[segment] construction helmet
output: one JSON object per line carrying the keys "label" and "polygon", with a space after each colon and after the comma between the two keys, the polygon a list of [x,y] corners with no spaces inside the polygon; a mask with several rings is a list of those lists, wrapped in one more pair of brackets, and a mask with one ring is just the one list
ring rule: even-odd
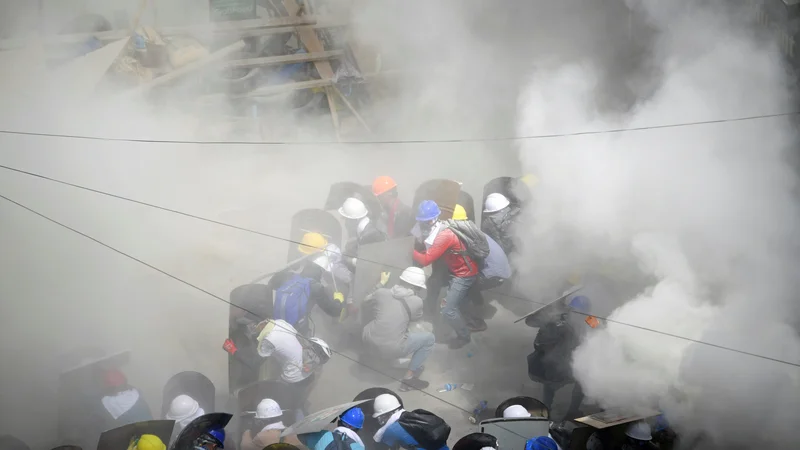
{"label": "construction helmet", "polygon": [[580,296],[576,296],[571,299],[569,303],[569,307],[579,312],[584,313],[588,313],[590,309],[590,301],[588,297],[581,295]]}
{"label": "construction helmet", "polygon": [[468,220],[468,219],[466,211],[462,205],[456,204],[454,208],[454,211],[452,217],[453,220]]}
{"label": "construction helmet", "polygon": [[188,395],[179,395],[172,400],[169,411],[166,415],[166,419],[178,421],[184,420],[195,414],[199,408],[198,402]]}
{"label": "construction helmet", "polygon": [[312,261],[312,263],[320,267],[325,271],[328,272],[331,270],[331,264],[329,259],[325,254],[321,254],[321,255],[315,257]]}
{"label": "construction helmet", "polygon": [[556,442],[551,438],[547,436],[540,436],[532,439],[529,439],[526,443],[525,450],[558,450],[558,446]]}
{"label": "construction helmet", "polygon": [[652,440],[651,428],[646,422],[642,421],[638,421],[633,423],[628,426],[625,432],[626,436],[636,440],[643,441],[648,441]]}
{"label": "construction helmet", "polygon": [[322,234],[314,232],[310,232],[303,235],[301,242],[298,246],[298,250],[302,253],[308,255],[315,253],[324,249],[328,244],[327,240]]}
{"label": "construction helmet", "polygon": [[368,212],[364,203],[360,200],[356,198],[351,197],[346,199],[342,206],[338,210],[339,214],[346,219],[350,219],[357,220],[367,216]]}
{"label": "construction helmet", "polygon": [[218,447],[224,449],[224,443],[226,435],[224,428],[211,428],[205,433],[201,435],[199,439],[202,441],[210,442],[214,444]]}
{"label": "construction helmet", "polygon": [[396,183],[391,177],[387,176],[378,176],[373,182],[372,187],[372,191],[375,196],[379,196],[397,187]]}
{"label": "construction helmet", "polygon": [[357,226],[357,233],[360,235],[364,230],[370,222],[370,221],[369,217],[363,217],[359,222]]}
{"label": "construction helmet", "polygon": [[375,398],[373,408],[374,412],[372,417],[375,418],[387,413],[392,412],[400,408],[401,406],[397,397],[391,394],[381,394]]}
{"label": "construction helmet", "polygon": [[166,450],[166,447],[162,440],[157,436],[150,434],[144,434],[139,437],[135,449],[140,450]]}
{"label": "construction helmet", "polygon": [[357,407],[353,407],[344,412],[340,417],[340,420],[344,423],[358,430],[363,427],[365,417],[363,412],[361,408]]}
{"label": "construction helmet", "polygon": [[257,406],[255,416],[256,419],[266,419],[278,417],[282,416],[282,411],[279,405],[275,400],[268,398],[261,400]]}
{"label": "construction helmet", "polygon": [[422,268],[412,266],[405,269],[401,274],[399,278],[403,281],[409,284],[425,289],[426,285],[425,283],[426,279],[424,271]]}
{"label": "construction helmet", "polygon": [[530,188],[532,188],[538,184],[539,182],[539,178],[532,174],[526,174],[519,178],[520,181]]}
{"label": "construction helmet", "polygon": [[484,212],[491,213],[499,211],[509,206],[510,202],[503,194],[497,193],[491,193],[486,197],[484,208]]}
{"label": "construction helmet", "polygon": [[309,339],[309,340],[315,353],[320,357],[322,365],[330,359],[332,355],[332,351],[329,345],[325,341],[317,337],[313,337]]}
{"label": "construction helmet", "polygon": [[508,407],[503,411],[503,418],[524,418],[531,417],[531,413],[524,407],[520,405],[512,405]]}
{"label": "construction helmet", "polygon": [[426,222],[434,220],[438,218],[441,212],[436,202],[429,200],[425,200],[420,203],[417,211],[416,220],[422,222]]}

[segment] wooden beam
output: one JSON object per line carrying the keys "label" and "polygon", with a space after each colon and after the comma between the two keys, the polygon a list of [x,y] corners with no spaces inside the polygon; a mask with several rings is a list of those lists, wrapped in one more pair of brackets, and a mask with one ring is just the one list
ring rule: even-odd
{"label": "wooden beam", "polygon": [[335,50],[316,53],[306,53],[268,57],[253,58],[230,61],[225,64],[226,68],[268,67],[269,66],[326,60],[340,57],[344,54],[342,50]]}
{"label": "wooden beam", "polygon": [[[324,52],[325,50],[314,29],[306,26],[297,26],[296,31],[301,42],[309,53],[315,53]],[[322,79],[332,79],[334,75],[331,65],[328,61],[316,61],[314,65]],[[290,16],[295,16],[300,12],[300,8],[295,0],[283,0],[283,4]]]}
{"label": "wooden beam", "polygon": [[295,90],[323,88],[333,85],[330,80],[310,80],[301,82],[287,83],[271,86],[266,86],[236,97],[252,97],[267,96],[289,92]]}

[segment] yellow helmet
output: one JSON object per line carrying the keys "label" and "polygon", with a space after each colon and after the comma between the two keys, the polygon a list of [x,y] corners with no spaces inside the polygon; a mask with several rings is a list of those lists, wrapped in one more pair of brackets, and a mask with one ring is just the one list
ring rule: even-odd
{"label": "yellow helmet", "polygon": [[301,242],[298,246],[298,250],[302,253],[308,255],[324,250],[328,244],[327,239],[321,234],[313,232],[310,232],[303,235]]}
{"label": "yellow helmet", "polygon": [[570,274],[567,279],[568,283],[569,283],[573,286],[577,286],[578,285],[582,282],[583,276],[581,272],[575,271]]}
{"label": "yellow helmet", "polygon": [[159,437],[151,434],[143,434],[138,440],[135,446],[136,450],[166,450],[166,446]]}
{"label": "yellow helmet", "polygon": [[521,181],[530,188],[532,188],[538,184],[539,182],[539,178],[532,174],[526,174],[518,179]]}
{"label": "yellow helmet", "polygon": [[453,211],[452,219],[455,220],[468,220],[468,218],[465,210],[462,205],[456,204]]}

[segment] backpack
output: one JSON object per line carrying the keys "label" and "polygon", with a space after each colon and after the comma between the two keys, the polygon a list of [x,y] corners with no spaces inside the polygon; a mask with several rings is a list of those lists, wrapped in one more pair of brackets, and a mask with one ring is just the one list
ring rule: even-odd
{"label": "backpack", "polygon": [[447,222],[447,227],[451,229],[465,247],[464,251],[453,251],[453,253],[468,256],[474,260],[479,266],[483,266],[483,261],[489,256],[490,248],[485,235],[473,222],[466,220],[455,221],[450,218]]}
{"label": "backpack", "polygon": [[403,412],[397,421],[407,433],[413,437],[419,443],[418,448],[426,450],[438,450],[446,445],[448,439],[451,431],[450,426],[442,419],[436,415],[420,408],[410,412],[407,411]]}
{"label": "backpack", "polygon": [[351,450],[353,445],[358,443],[348,436],[343,433],[341,433],[333,430],[332,435],[333,440],[325,448],[325,450]]}
{"label": "backpack", "polygon": [[295,273],[293,276],[276,290],[275,304],[273,310],[273,318],[276,320],[284,320],[291,325],[296,327],[298,323],[303,321],[306,317],[308,312],[308,303],[310,295],[310,285],[312,280]]}

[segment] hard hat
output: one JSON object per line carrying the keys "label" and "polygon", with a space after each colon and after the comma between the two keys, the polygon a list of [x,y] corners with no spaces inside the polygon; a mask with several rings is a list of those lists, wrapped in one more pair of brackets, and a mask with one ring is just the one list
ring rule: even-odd
{"label": "hard hat", "polygon": [[497,212],[509,206],[510,202],[503,194],[497,193],[490,193],[486,198],[484,208],[484,212],[489,213]]}
{"label": "hard hat", "polygon": [[532,174],[526,174],[521,177],[518,179],[530,188],[534,187],[535,186],[539,183],[539,178]]}
{"label": "hard hat", "polygon": [[328,244],[327,239],[321,234],[314,232],[311,232],[304,234],[301,240],[301,244],[298,245],[298,250],[302,253],[308,255],[318,252],[325,248]]}
{"label": "hard hat", "polygon": [[324,253],[320,255],[315,257],[312,261],[312,263],[320,267],[324,270],[326,271],[330,271],[331,269],[331,264],[329,259]]}
{"label": "hard hat", "polygon": [[139,438],[136,444],[136,450],[166,450],[166,447],[162,440],[157,436],[150,434],[142,434]]}
{"label": "hard hat", "polygon": [[397,187],[396,183],[391,177],[387,176],[378,176],[373,182],[372,187],[372,191],[375,196],[379,196]]}
{"label": "hard hat", "polygon": [[569,303],[569,307],[579,312],[586,313],[590,310],[590,301],[588,297],[582,295],[576,296],[571,299]]}
{"label": "hard hat", "polygon": [[441,212],[438,206],[435,201],[429,200],[425,200],[420,203],[417,211],[416,220],[421,222],[425,222],[437,219],[441,213]]}
{"label": "hard hat", "polygon": [[370,221],[369,217],[363,217],[359,222],[357,226],[357,233],[360,235],[364,230],[370,222]]}
{"label": "hard hat", "polygon": [[426,287],[425,281],[426,281],[424,270],[422,268],[413,266],[405,269],[401,274],[399,278],[403,281],[412,285],[425,289]]}
{"label": "hard hat", "polygon": [[531,413],[524,407],[520,405],[512,405],[508,407],[503,411],[503,418],[524,418],[531,417]]}
{"label": "hard hat", "polygon": [[377,418],[377,417],[387,413],[392,412],[396,410],[401,407],[398,398],[391,394],[381,394],[375,398],[373,410],[374,410],[373,418]]}
{"label": "hard hat", "polygon": [[340,248],[334,244],[328,244],[325,249],[324,253],[327,258],[332,265],[341,261],[342,255]]}
{"label": "hard hat", "polygon": [[457,204],[456,204],[454,208],[454,211],[452,217],[453,220],[468,220],[467,214],[465,209],[461,205]]}
{"label": "hard hat", "polygon": [[343,205],[338,210],[339,214],[343,217],[347,219],[352,219],[356,220],[365,217],[368,213],[366,207],[362,201],[356,198],[351,197],[346,199]]}
{"label": "hard hat", "polygon": [[567,279],[567,280],[571,285],[576,286],[581,283],[582,279],[583,278],[581,273],[579,272],[572,272]]}
{"label": "hard hat", "polygon": [[179,395],[172,400],[169,411],[166,415],[166,419],[171,420],[180,421],[189,418],[197,412],[199,408],[198,402],[188,395]]}
{"label": "hard hat", "polygon": [[556,442],[551,438],[547,436],[540,436],[533,439],[529,439],[526,443],[525,450],[558,450],[558,446]]}
{"label": "hard hat", "polygon": [[211,428],[200,437],[211,441],[219,447],[224,449],[224,443],[226,435],[224,428]]}
{"label": "hard hat", "polygon": [[323,356],[327,357],[326,362],[332,355],[332,351],[328,344],[323,340],[317,337],[313,337],[309,339],[309,340],[318,354],[323,353],[319,356],[323,357]]}
{"label": "hard hat", "polygon": [[633,423],[628,426],[625,432],[626,436],[636,440],[643,441],[648,441],[652,440],[651,428],[646,422],[642,421],[638,421]]}
{"label": "hard hat", "polygon": [[282,411],[279,405],[276,401],[272,399],[266,398],[261,401],[257,406],[256,411],[255,418],[260,419],[267,419],[282,416]]}
{"label": "hard hat", "polygon": [[356,429],[361,429],[363,426],[365,417],[363,412],[361,408],[357,407],[353,407],[344,412],[341,416],[340,419],[342,422]]}

